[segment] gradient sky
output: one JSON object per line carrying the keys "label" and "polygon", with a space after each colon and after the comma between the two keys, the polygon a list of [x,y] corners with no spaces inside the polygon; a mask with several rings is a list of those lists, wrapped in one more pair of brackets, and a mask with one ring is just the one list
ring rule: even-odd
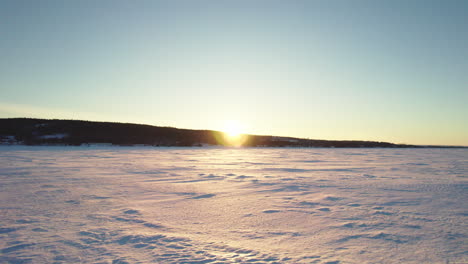
{"label": "gradient sky", "polygon": [[134,1],[90,1],[0,0],[0,117],[24,117],[57,118],[128,122],[199,129],[222,129],[228,120],[236,120],[244,126],[246,133],[291,136],[319,139],[341,139],[372,140],[416,144],[468,145],[468,1],[388,0],[247,1],[200,0]]}

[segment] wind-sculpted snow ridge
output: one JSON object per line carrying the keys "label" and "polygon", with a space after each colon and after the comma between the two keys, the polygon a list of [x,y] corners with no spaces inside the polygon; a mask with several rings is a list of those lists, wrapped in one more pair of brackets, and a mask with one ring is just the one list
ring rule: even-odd
{"label": "wind-sculpted snow ridge", "polygon": [[2,146],[0,150],[0,263],[237,263],[468,263],[466,218],[468,214],[467,198],[468,150],[462,149],[261,149],[124,148],[47,147]]}

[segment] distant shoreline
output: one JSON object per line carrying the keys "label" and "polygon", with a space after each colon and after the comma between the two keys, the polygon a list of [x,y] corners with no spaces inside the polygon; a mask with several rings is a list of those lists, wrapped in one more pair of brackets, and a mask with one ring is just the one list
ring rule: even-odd
{"label": "distant shoreline", "polygon": [[397,144],[386,142],[354,140],[321,140],[290,137],[242,134],[242,142],[232,142],[226,138],[226,134],[220,131],[185,129],[128,123],[102,122],[75,120],[21,118],[0,118],[0,145],[71,146],[93,145],[110,146],[135,146],[162,147],[240,147],[293,148],[468,148],[467,146],[452,146]]}
{"label": "distant shoreline", "polygon": [[468,149],[468,147],[464,146],[425,146],[403,147],[396,147],[392,148],[386,147],[292,147],[288,146],[282,147],[254,146],[245,146],[241,147],[225,146],[218,145],[210,146],[163,146],[141,145],[109,145],[93,144],[85,145],[87,144],[79,145],[53,144],[34,145],[18,144],[8,144],[0,143],[0,147],[52,147],[50,148],[59,147],[66,147],[88,149],[97,148],[95,149],[112,148],[136,148],[159,149],[164,149],[162,148],[173,149],[177,148],[184,149]]}

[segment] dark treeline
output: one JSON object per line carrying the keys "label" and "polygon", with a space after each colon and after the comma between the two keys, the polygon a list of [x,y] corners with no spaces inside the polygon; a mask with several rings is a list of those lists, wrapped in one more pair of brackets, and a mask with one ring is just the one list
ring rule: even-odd
{"label": "dark treeline", "polygon": [[[13,143],[31,145],[48,145],[52,144],[69,145],[77,145],[103,143],[118,145],[135,145],[139,144],[155,146],[189,146],[222,145],[219,139],[223,136],[223,132],[208,130],[199,130],[181,129],[170,127],[161,127],[127,123],[99,122],[72,120],[17,118],[0,119],[0,143],[7,144]],[[243,146],[254,147],[347,147],[355,148],[360,147],[416,147],[418,146],[366,141],[339,141],[315,140],[285,137],[266,136],[248,135]]]}

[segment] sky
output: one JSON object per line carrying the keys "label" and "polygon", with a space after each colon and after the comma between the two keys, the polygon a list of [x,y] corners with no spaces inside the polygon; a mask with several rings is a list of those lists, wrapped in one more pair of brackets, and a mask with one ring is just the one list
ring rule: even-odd
{"label": "sky", "polygon": [[126,122],[183,128],[223,130],[229,124],[238,123],[244,133],[335,140],[370,140],[412,144],[468,145],[468,0],[312,0],[306,1],[248,0],[200,0],[134,1],[104,0],[96,1],[0,0],[0,117],[31,117]]}

